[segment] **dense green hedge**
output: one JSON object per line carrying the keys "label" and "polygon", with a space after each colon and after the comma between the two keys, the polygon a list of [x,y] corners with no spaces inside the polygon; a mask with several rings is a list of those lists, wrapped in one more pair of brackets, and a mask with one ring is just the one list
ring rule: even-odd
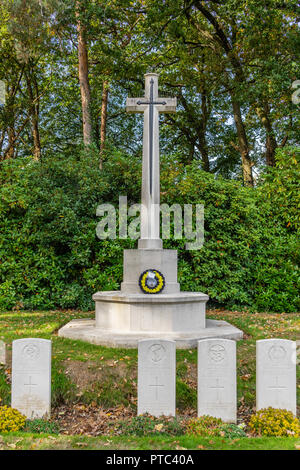
{"label": "dense green hedge", "polygon": [[[139,202],[141,166],[139,161],[130,156],[122,155],[115,151],[109,155],[104,170],[99,172],[96,157],[93,153],[69,157],[58,155],[44,158],[42,164],[23,159],[2,162],[0,169],[0,309],[24,308],[33,309],[68,308],[93,309],[92,294],[97,290],[118,290],[122,277],[122,252],[124,248],[135,247],[136,242],[129,240],[98,240],[95,230],[99,220],[96,216],[96,205],[105,202],[118,203],[118,196],[127,194],[129,203]],[[185,251],[185,240],[167,240],[163,246],[179,249],[179,279],[182,290],[202,291],[207,293],[215,303],[232,308],[248,307],[262,311],[292,312],[298,310],[297,278],[297,247],[294,194],[289,195],[290,187],[295,188],[298,174],[284,168],[278,168],[266,176],[261,186],[255,189],[241,187],[239,182],[225,180],[199,170],[195,164],[187,167],[179,165],[175,156],[162,159],[161,181],[162,203],[203,203],[205,207],[205,243],[201,250]],[[282,156],[287,161],[299,161],[299,152],[291,149]],[[280,180],[281,194],[276,194],[276,178]],[[292,220],[288,221],[290,197]],[[286,192],[284,172],[288,172]]]}

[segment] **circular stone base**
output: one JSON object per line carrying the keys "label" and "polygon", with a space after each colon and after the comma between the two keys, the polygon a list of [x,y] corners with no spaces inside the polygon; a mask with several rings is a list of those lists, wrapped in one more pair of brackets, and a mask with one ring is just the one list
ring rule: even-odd
{"label": "circular stone base", "polygon": [[187,349],[197,347],[197,341],[201,339],[210,338],[222,338],[238,340],[243,338],[243,332],[225,321],[213,320],[206,320],[206,327],[193,332],[186,333],[153,331],[149,332],[145,331],[130,332],[118,330],[106,330],[95,326],[95,320],[89,319],[81,319],[77,320],[73,320],[67,324],[58,331],[58,335],[66,338],[85,341],[93,344],[119,348],[137,348],[138,340],[153,338],[175,340],[177,349]]}

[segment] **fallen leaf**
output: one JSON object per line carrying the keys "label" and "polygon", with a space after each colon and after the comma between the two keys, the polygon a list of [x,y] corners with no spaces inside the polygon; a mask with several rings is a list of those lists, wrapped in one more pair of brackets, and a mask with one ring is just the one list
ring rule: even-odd
{"label": "fallen leaf", "polygon": [[154,429],[160,432],[163,428],[165,426],[161,423],[156,425],[155,425]]}

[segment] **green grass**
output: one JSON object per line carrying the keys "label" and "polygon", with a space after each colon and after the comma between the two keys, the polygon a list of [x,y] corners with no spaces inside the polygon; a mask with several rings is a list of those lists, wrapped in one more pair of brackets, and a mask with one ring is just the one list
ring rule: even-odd
{"label": "green grass", "polygon": [[[136,410],[137,384],[136,385],[137,349],[113,349],[58,337],[57,330],[69,321],[76,318],[92,318],[94,314],[90,312],[67,311],[27,312],[0,312],[0,339],[8,344],[8,355],[11,354],[11,340],[29,337],[39,337],[52,340],[52,407],[79,402],[87,404],[95,403],[108,408],[124,405]],[[300,320],[298,314],[261,314],[221,311],[208,311],[208,318],[228,321],[244,331],[246,339],[237,343],[237,371],[238,405],[243,404],[251,408],[255,405],[255,344],[256,340],[273,337],[295,340],[300,338]],[[195,348],[190,350],[177,350],[177,379],[176,386],[178,415],[182,414],[189,409],[197,409],[196,376],[197,352]],[[214,438],[214,444],[210,444],[209,440],[181,436],[178,445],[187,448],[195,448],[199,445],[208,448],[238,448],[242,449],[255,448],[293,448],[295,441],[290,438],[259,438],[234,440],[235,442]],[[127,438],[123,436],[119,441],[116,437],[112,438],[112,445],[120,445],[129,446],[120,448],[164,448],[169,449],[174,448],[174,438]],[[56,437],[57,445],[90,448],[109,448],[108,438],[88,438],[82,441],[76,437]],[[3,404],[10,404],[10,387],[4,367],[0,367],[0,396]],[[52,444],[43,438],[23,433],[20,443],[25,448],[35,442],[37,446]],[[78,378],[87,377],[83,384],[73,374],[78,370]],[[14,436],[6,435],[3,442],[9,442]],[[297,389],[298,403],[300,403],[299,384]],[[298,379],[300,374],[300,370],[297,366]]]}
{"label": "green grass", "polygon": [[102,436],[98,437],[76,436],[65,436],[53,434],[36,434],[21,432],[0,435],[0,450],[68,450],[72,449],[97,450],[160,450],[182,450],[186,449],[205,450],[295,450],[300,448],[300,439],[288,437],[288,438],[277,437],[269,438],[266,437],[256,438],[224,439],[225,438],[198,438],[190,436],[180,436],[176,437],[162,436],[145,437],[119,436],[106,437]]}

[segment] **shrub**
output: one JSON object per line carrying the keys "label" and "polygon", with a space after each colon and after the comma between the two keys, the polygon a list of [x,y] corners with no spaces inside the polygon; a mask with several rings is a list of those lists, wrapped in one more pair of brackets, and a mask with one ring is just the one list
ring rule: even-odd
{"label": "shrub", "polygon": [[247,435],[243,428],[244,428],[245,425],[239,425],[227,423],[221,426],[220,427],[221,433],[224,437],[232,439],[246,437]]}
{"label": "shrub", "polygon": [[141,416],[134,417],[129,421],[123,421],[119,426],[119,430],[122,434],[140,436],[157,435],[166,434],[174,436],[184,434],[184,426],[182,422],[176,418],[170,417],[164,417],[156,418],[149,415],[139,415]]}
{"label": "shrub", "polygon": [[57,423],[42,419],[34,419],[32,420],[27,420],[26,423],[25,428],[24,430],[28,432],[35,433],[45,433],[58,434],[59,432],[59,427]]}
{"label": "shrub", "polygon": [[[135,157],[115,151],[110,153],[100,174],[97,157],[92,154],[78,155],[45,155],[41,163],[22,158],[0,162],[0,309],[11,309],[21,304],[27,309],[79,308],[85,310],[94,308],[92,294],[98,290],[118,290],[122,277],[123,248],[135,248],[136,242],[132,240],[99,240],[96,235],[96,226],[100,219],[96,217],[96,208],[99,204],[109,202],[117,206],[119,195],[128,195],[128,205],[140,201],[141,164]],[[259,311],[295,312],[299,309],[297,240],[296,197],[297,185],[295,160],[298,154],[291,152],[285,164],[269,173],[259,188],[242,187],[239,182],[225,179],[200,170],[197,162],[185,166],[172,157],[162,158],[161,165],[162,204],[204,204],[205,242],[200,250],[185,250],[185,240],[164,240],[164,248],[178,249],[178,276],[182,290],[207,292],[212,303],[230,308],[248,308]],[[278,177],[280,182],[280,195],[276,190]],[[284,156],[278,155],[279,161],[284,162]]]}
{"label": "shrub", "polygon": [[207,415],[203,415],[203,416],[189,420],[186,426],[186,430],[187,434],[191,434],[204,437],[207,436],[212,436],[216,437],[221,436],[228,438],[239,438],[247,436],[243,429],[243,425],[239,425],[227,423],[223,423],[223,421],[219,418],[212,417]]}
{"label": "shrub", "polygon": [[25,424],[26,420],[25,416],[24,416],[17,410],[8,406],[4,405],[5,406],[0,406],[0,432],[10,432],[17,431],[23,428]]}
{"label": "shrub", "polygon": [[275,409],[271,407],[259,410],[256,414],[251,416],[249,423],[250,428],[252,433],[259,436],[289,436],[300,437],[300,424],[299,419],[294,416],[292,412],[284,409]]}
{"label": "shrub", "polygon": [[186,430],[187,434],[192,434],[198,436],[222,436],[220,427],[224,424],[221,419],[206,415],[189,420],[186,426]]}

